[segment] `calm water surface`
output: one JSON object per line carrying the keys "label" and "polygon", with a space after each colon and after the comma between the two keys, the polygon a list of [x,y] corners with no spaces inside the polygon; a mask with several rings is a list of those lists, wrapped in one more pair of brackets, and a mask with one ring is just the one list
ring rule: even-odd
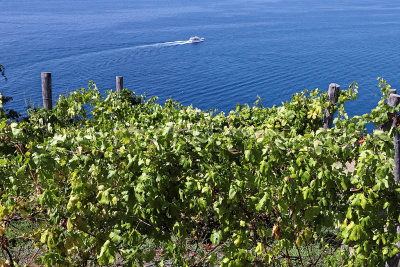
{"label": "calm water surface", "polygon": [[[0,63],[5,64],[8,82],[0,80],[0,91],[14,99],[7,107],[24,111],[24,100],[29,99],[37,105],[41,104],[41,92],[40,73],[44,71],[53,72],[53,94],[56,95],[87,86],[89,80],[94,80],[102,91],[114,88],[116,75],[124,75],[124,86],[140,94],[146,92],[160,97],[159,103],[170,97],[185,104],[191,104],[202,109],[215,108],[226,112],[234,108],[237,103],[253,103],[258,95],[262,97],[264,106],[269,106],[289,100],[292,94],[301,90],[318,88],[326,90],[331,82],[337,82],[345,89],[353,80],[360,84],[358,104],[348,104],[349,114],[360,114],[368,112],[377,103],[380,94],[376,77],[383,76],[393,87],[400,86],[400,1],[346,0],[331,1],[307,0],[303,1],[281,0],[158,1],[152,0],[118,1],[91,0],[78,1],[0,0]],[[206,38],[206,42],[195,45],[182,43],[194,34]]]}

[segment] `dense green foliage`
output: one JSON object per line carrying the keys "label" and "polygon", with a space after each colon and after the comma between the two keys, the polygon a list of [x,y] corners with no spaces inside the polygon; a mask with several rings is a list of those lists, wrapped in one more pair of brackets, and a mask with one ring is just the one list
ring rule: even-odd
{"label": "dense green foliage", "polygon": [[[178,266],[212,264],[225,266],[270,265],[321,265],[378,266],[399,251],[395,244],[399,239],[395,227],[400,215],[399,190],[393,179],[393,145],[390,138],[394,131],[367,133],[366,125],[373,122],[377,127],[388,121],[394,110],[385,103],[390,87],[381,79],[383,98],[370,114],[348,118],[344,108],[346,101],[356,99],[357,85],[353,84],[346,90],[341,91],[337,107],[332,107],[337,113],[333,128],[326,132],[322,130],[323,110],[329,106],[326,94],[317,90],[295,94],[289,102],[266,109],[257,101],[253,107],[238,105],[236,110],[227,114],[203,111],[169,100],[162,106],[156,103],[154,98],[147,100],[127,90],[119,94],[111,91],[103,98],[94,84],[62,97],[52,111],[39,110],[30,112],[29,118],[20,122],[11,122],[6,118],[0,119],[0,235],[4,243],[10,241],[8,235],[18,221],[36,221],[41,226],[22,237],[35,242],[44,251],[40,260],[48,266],[94,264],[107,265],[117,261],[129,266],[162,259],[175,262]],[[314,243],[321,246],[316,257],[308,256]],[[205,248],[193,254],[195,245]],[[347,169],[350,163],[355,164],[354,171]],[[343,241],[347,248],[339,249]]]}
{"label": "dense green foliage", "polygon": [[12,109],[7,109],[3,106],[12,100],[12,97],[4,97],[0,91],[0,117],[5,117],[8,119],[16,120],[20,118],[21,116],[21,114]]}

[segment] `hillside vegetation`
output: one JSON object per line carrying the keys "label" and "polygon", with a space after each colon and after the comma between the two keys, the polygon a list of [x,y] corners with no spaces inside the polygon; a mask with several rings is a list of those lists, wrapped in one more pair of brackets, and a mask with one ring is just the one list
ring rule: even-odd
{"label": "hillside vegetation", "polygon": [[[386,104],[390,86],[380,79],[383,98],[368,115],[348,117],[343,106],[348,100],[356,100],[357,83],[341,91],[337,106],[331,108],[337,115],[333,128],[325,132],[322,128],[324,110],[330,105],[326,93],[316,90],[294,94],[290,102],[267,108],[258,101],[252,106],[240,105],[228,114],[204,111],[168,99],[163,105],[125,89],[119,94],[110,90],[104,98],[94,84],[61,97],[51,111],[31,110],[28,118],[17,122],[1,117],[0,124],[0,236],[4,259],[17,264],[16,250],[24,246],[32,246],[32,255],[37,251],[37,262],[50,266],[106,265],[119,264],[131,266],[174,262],[178,266],[340,266],[380,266],[398,252],[396,227],[400,213],[400,189],[393,179],[394,154],[392,136],[396,130],[367,132],[366,125],[380,126],[389,121],[396,110]],[[354,171],[348,169],[349,162],[354,164]]]}

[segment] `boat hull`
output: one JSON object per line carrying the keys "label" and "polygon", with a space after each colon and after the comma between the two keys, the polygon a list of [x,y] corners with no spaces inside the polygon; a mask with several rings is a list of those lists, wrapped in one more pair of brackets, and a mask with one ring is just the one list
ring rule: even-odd
{"label": "boat hull", "polygon": [[191,43],[199,43],[204,41],[206,39],[202,38],[195,36],[196,37],[191,37],[188,41]]}

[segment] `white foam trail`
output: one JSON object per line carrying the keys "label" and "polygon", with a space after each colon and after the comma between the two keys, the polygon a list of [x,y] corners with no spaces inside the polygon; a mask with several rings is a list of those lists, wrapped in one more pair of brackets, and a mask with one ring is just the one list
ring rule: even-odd
{"label": "white foam trail", "polygon": [[112,54],[118,51],[126,51],[140,49],[142,48],[161,47],[175,46],[180,45],[189,44],[193,43],[192,41],[188,40],[184,41],[178,41],[168,42],[158,43],[143,45],[129,47],[112,49],[93,52],[84,53],[82,54],[72,55],[60,58],[56,58],[48,60],[37,62],[30,66],[52,62],[65,62],[70,61],[76,59],[81,59],[84,57],[101,55],[104,56],[108,54]]}
{"label": "white foam trail", "polygon": [[[189,40],[185,40],[187,41],[177,41],[169,42],[157,43],[153,44],[143,45],[132,47],[133,48],[138,48],[155,47],[159,47],[174,46],[179,45],[190,44],[193,42]],[[129,49],[128,47],[127,49]]]}

